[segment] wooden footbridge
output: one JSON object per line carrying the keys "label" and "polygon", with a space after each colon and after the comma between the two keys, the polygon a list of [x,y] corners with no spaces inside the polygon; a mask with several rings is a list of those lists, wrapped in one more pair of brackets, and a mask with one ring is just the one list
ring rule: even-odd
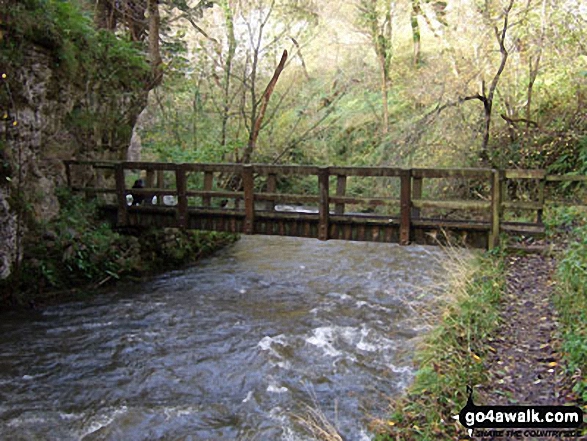
{"label": "wooden footbridge", "polygon": [[[68,186],[73,190],[83,192],[89,197],[99,198],[103,212],[114,226],[123,228],[148,227],[173,227],[236,233],[379,242],[434,244],[440,239],[450,236],[455,243],[481,248],[492,248],[497,245],[501,233],[535,235],[543,234],[542,214],[545,204],[545,189],[549,184],[564,181],[587,181],[585,176],[548,176],[544,170],[449,169],[373,167],[332,167],[250,164],[186,164],[143,162],[65,161]],[[303,190],[293,194],[288,188],[294,179]],[[131,188],[140,176],[145,182],[144,188]],[[135,201],[145,199],[141,204],[132,204],[133,196]],[[378,194],[364,194],[377,188]],[[240,188],[236,192],[225,188]]]}

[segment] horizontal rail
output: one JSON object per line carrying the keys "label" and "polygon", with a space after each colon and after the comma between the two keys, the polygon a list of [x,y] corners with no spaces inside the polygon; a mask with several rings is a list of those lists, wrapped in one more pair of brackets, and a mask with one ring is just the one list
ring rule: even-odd
{"label": "horizontal rail", "polygon": [[[484,237],[489,248],[497,245],[500,232],[537,234],[543,231],[542,214],[544,209],[546,184],[560,182],[587,182],[587,176],[573,175],[547,175],[545,170],[470,168],[423,168],[293,165],[222,163],[169,163],[138,161],[106,161],[64,160],[68,185],[73,191],[84,192],[89,195],[116,195],[116,217],[118,225],[146,225],[151,220],[161,226],[208,229],[259,234],[298,235],[323,239],[378,240],[399,242],[405,244],[413,240],[422,242],[422,234],[435,236],[441,228]],[[456,195],[442,194],[436,200],[425,191],[424,183],[436,180],[475,180],[475,192],[481,193],[475,200],[463,188],[462,182],[455,186],[460,191]],[[280,193],[278,188],[283,178],[316,176],[314,187],[308,194]],[[350,191],[364,178],[389,178],[380,187],[383,194],[353,195]],[[96,183],[92,186],[73,185],[72,166],[95,168]],[[505,210],[527,210],[536,212],[536,223],[503,222]],[[537,190],[537,200],[528,200],[527,194],[522,198],[516,193],[520,188]],[[130,189],[129,176],[138,172],[144,178],[138,189],[137,181]],[[509,180],[534,180],[536,184],[508,187]],[[441,216],[442,210],[450,210],[450,220],[430,217]],[[447,193],[446,185],[442,182],[435,187]],[[109,188],[104,182],[111,182],[115,176],[115,185]],[[211,202],[222,198],[221,207]],[[222,188],[230,181],[233,190]],[[298,205],[289,209],[278,204]],[[101,170],[113,170],[115,174],[107,174]],[[173,196],[171,202],[160,196]],[[158,202],[151,204],[151,198],[156,196]],[[128,195],[135,197],[132,206]],[[111,204],[112,197],[103,199]]]}
{"label": "horizontal rail", "polygon": [[414,208],[433,208],[444,209],[467,210],[473,210],[477,211],[482,210],[488,210],[491,206],[491,202],[481,201],[469,201],[447,200],[429,200],[415,199],[411,201]]}

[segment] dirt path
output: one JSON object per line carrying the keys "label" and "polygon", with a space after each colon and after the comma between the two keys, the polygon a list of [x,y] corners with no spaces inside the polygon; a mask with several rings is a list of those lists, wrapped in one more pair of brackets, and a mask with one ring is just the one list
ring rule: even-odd
{"label": "dirt path", "polygon": [[571,390],[568,376],[564,375],[557,332],[557,315],[552,300],[554,288],[552,277],[556,263],[553,258],[536,255],[511,256],[506,259],[507,270],[506,279],[507,287],[503,302],[502,322],[497,335],[489,342],[493,354],[488,361],[489,379],[486,385],[479,389],[479,402],[483,404],[507,405],[512,404],[541,405],[562,405],[566,403],[576,403],[577,398]]}

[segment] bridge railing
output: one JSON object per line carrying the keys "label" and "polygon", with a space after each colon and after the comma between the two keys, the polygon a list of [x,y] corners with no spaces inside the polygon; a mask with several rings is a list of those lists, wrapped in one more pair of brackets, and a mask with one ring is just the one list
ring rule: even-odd
{"label": "bridge railing", "polygon": [[[405,245],[411,241],[425,242],[425,236],[443,227],[463,232],[478,231],[485,232],[488,248],[497,246],[500,231],[541,232],[546,184],[563,180],[586,181],[584,176],[547,176],[543,170],[452,169],[372,167],[331,167],[253,164],[186,164],[143,162],[65,161],[67,182],[74,191],[82,191],[89,195],[101,195],[105,204],[116,207],[117,225],[142,225],[141,214],[150,213],[152,219],[157,218],[158,225],[240,232],[247,234],[276,234],[335,239],[396,241]],[[522,180],[535,182],[537,191],[534,200],[517,200],[510,190],[510,183]],[[299,193],[279,192],[280,180],[292,177],[313,178],[311,188]],[[380,184],[368,188],[378,188],[380,193],[366,196],[353,190],[348,184],[370,179],[380,179]],[[531,222],[505,221],[507,212],[534,211],[537,217]],[[309,209],[286,213],[281,204],[306,205]],[[136,176],[144,176],[145,188],[131,188]],[[143,199],[148,203],[133,207],[132,198]],[[444,189],[452,183],[461,190],[452,193]],[[442,212],[449,213],[446,217],[437,215]]]}

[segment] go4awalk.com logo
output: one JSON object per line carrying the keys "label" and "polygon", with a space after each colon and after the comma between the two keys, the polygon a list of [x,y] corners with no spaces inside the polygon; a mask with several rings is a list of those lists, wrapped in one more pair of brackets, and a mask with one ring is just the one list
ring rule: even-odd
{"label": "go4awalk.com logo", "polygon": [[514,439],[544,437],[568,438],[581,436],[582,432],[580,428],[583,424],[583,411],[577,406],[531,406],[525,405],[513,406],[478,406],[474,404],[472,396],[472,388],[467,386],[468,400],[465,406],[459,413],[453,417],[468,429],[469,436],[473,436]]}

